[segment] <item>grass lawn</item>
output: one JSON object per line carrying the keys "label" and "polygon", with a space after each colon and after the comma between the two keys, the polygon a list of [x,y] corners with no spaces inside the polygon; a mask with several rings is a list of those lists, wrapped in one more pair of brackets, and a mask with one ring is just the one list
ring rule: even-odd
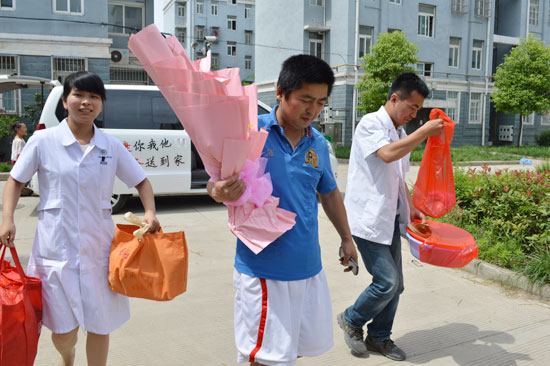
{"label": "grass lawn", "polygon": [[[485,147],[479,146],[469,146],[451,147],[452,162],[483,161],[495,161],[499,160],[518,161],[523,157],[545,159],[550,159],[550,147],[546,147],[533,145],[527,145],[522,147],[502,146]],[[415,162],[421,162],[424,149],[424,145],[421,145],[412,151],[410,161]],[[336,158],[349,159],[350,150],[350,146],[341,146],[336,149]]]}

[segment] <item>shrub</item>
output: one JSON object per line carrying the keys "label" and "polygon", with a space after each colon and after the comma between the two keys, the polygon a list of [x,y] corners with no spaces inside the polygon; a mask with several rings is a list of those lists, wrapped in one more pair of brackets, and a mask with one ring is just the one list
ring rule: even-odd
{"label": "shrub", "polygon": [[337,158],[348,159],[349,159],[351,147],[349,146],[338,146],[336,149],[335,155]]}
{"label": "shrub", "polygon": [[536,135],[535,138],[536,143],[541,146],[550,146],[550,130],[546,130],[548,131],[543,131],[540,135]]}
{"label": "shrub", "polygon": [[524,273],[534,281],[550,283],[550,265],[543,261],[549,258],[550,246],[550,171],[515,171],[501,170],[491,173],[491,169],[485,165],[482,169],[455,169],[455,182],[457,205],[448,215],[444,217],[444,221],[463,228],[473,234],[478,244],[480,258],[497,265]]}
{"label": "shrub", "polygon": [[7,163],[0,163],[0,172],[9,172],[11,170],[12,166],[11,164]]}

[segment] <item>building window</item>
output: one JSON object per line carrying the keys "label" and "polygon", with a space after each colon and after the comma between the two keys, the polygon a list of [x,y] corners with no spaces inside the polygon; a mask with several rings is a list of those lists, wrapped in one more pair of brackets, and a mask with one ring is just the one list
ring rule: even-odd
{"label": "building window", "polygon": [[323,0],[310,0],[310,5],[314,6],[318,6],[322,7],[323,5]]}
{"label": "building window", "polygon": [[422,75],[428,77],[432,76],[433,64],[433,63],[420,62],[416,64],[416,69],[419,75]]}
{"label": "building window", "polygon": [[418,35],[429,37],[433,37],[434,31],[435,7],[429,5],[419,4],[418,21]]}
{"label": "building window", "polygon": [[[373,31],[373,27],[361,26],[360,25],[359,34],[359,58],[361,58],[367,54],[370,53],[372,44]],[[356,61],[359,62],[359,60]]]}
{"label": "building window", "polygon": [[186,28],[182,27],[176,27],[175,30],[175,35],[181,44],[185,46],[186,30]]}
{"label": "building window", "polygon": [[62,84],[64,83],[65,77],[75,72],[80,71],[86,71],[86,59],[68,58],[52,58],[53,79],[58,80]]}
{"label": "building window", "polygon": [[244,15],[245,19],[248,19],[252,18],[252,6],[250,5],[245,5],[245,10]]}
{"label": "building window", "polygon": [[387,32],[389,33],[398,32],[396,31],[401,31],[400,29],[392,28],[388,28]]}
{"label": "building window", "polygon": [[450,37],[449,50],[449,67],[457,68],[459,67],[460,51],[461,42],[461,38],[455,37]]}
{"label": "building window", "polygon": [[321,33],[310,32],[309,35],[309,41],[310,55],[316,56],[317,57],[322,58],[323,54],[323,34]]}
{"label": "building window", "polygon": [[[83,15],[83,4],[84,0],[54,0],[54,13],[62,13],[78,15]],[[1,1],[3,7],[5,2],[4,0]]]}
{"label": "building window", "polygon": [[524,121],[524,125],[534,125],[535,118],[535,114],[534,112],[530,114],[523,117]]}
{"label": "building window", "polygon": [[[17,102],[16,91],[14,90],[3,93],[0,93],[0,113],[17,113]],[[17,73],[17,63],[16,56],[6,56],[0,55],[0,75],[9,75]],[[4,1],[1,2],[4,4]]]}
{"label": "building window", "polygon": [[219,15],[218,14],[218,3],[212,3],[211,6],[211,14],[215,16]]}
{"label": "building window", "polygon": [[473,40],[472,55],[472,69],[479,70],[481,70],[482,60],[483,45],[483,41],[479,40]]}
{"label": "building window", "polygon": [[252,56],[245,56],[245,69],[250,70],[252,69]]}
{"label": "building window", "polygon": [[251,31],[245,31],[245,44],[252,44],[252,40],[253,32]]}
{"label": "building window", "polygon": [[211,56],[211,68],[216,69],[220,67],[220,64],[219,53],[212,53]]}
{"label": "building window", "polygon": [[467,12],[467,0],[451,0],[451,11],[452,13],[463,14]]}
{"label": "building window", "polygon": [[228,41],[227,44],[227,55],[230,56],[235,56],[237,55],[236,50],[237,49],[236,42],[232,42]]}
{"label": "building window", "polygon": [[232,5],[236,5],[237,4],[237,0],[228,0],[228,3]]}
{"label": "building window", "polygon": [[482,93],[470,93],[469,119],[470,124],[471,123],[481,123],[481,101],[482,101],[481,97]]}
{"label": "building window", "polygon": [[178,3],[177,8],[177,16],[180,17],[185,17],[185,3]]}
{"label": "building window", "polygon": [[1,0],[0,5],[0,9],[3,10],[15,10],[15,0]]}
{"label": "building window", "polygon": [[199,41],[204,41],[205,35],[205,27],[203,26],[196,26],[196,40]]}
{"label": "building window", "polygon": [[[455,91],[447,91],[447,93],[446,98],[449,104],[449,105],[446,109],[446,113],[449,117],[452,120],[456,123],[460,122],[459,121],[459,92]],[[451,103],[453,104],[451,107]]]}
{"label": "building window", "polygon": [[137,85],[150,85],[149,78],[145,70],[140,69],[122,68],[110,68],[110,84]]}
{"label": "building window", "polygon": [[401,0],[389,0],[389,3],[400,5],[401,5]]}
{"label": "building window", "polygon": [[109,29],[109,33],[116,33],[127,34],[136,33],[144,27],[144,10],[143,6],[132,6],[124,4],[108,4],[108,15]]}
{"label": "building window", "polygon": [[236,30],[237,28],[237,20],[236,16],[227,16],[227,21],[228,29],[231,30]]}
{"label": "building window", "polygon": [[490,16],[490,12],[491,0],[475,0],[475,13],[474,11],[475,16],[488,18]]}
{"label": "building window", "polygon": [[539,22],[539,0],[530,0],[529,5],[529,25],[534,26],[538,26]]}
{"label": "building window", "polygon": [[541,125],[550,125],[550,111],[545,111],[542,113],[541,120]]}
{"label": "building window", "polygon": [[201,0],[197,0],[196,5],[196,13],[199,14],[204,14],[204,2]]}

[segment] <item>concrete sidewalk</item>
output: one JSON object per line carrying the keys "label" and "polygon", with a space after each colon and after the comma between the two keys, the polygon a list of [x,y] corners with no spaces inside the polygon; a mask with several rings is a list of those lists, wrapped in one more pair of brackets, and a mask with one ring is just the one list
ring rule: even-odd
{"label": "concrete sidewalk", "polygon": [[[550,304],[525,294],[476,277],[464,271],[436,267],[418,262],[410,254],[407,243],[403,240],[403,251],[405,286],[394,327],[393,339],[408,353],[408,359],[398,365],[550,365]],[[233,335],[233,290],[232,279],[235,239],[226,226],[227,215],[225,208],[204,197],[159,197],[157,201],[159,219],[165,231],[185,230],[190,251],[188,291],[170,302],[163,303],[131,298],[132,317],[130,321],[111,335],[109,366],[133,365],[236,365]],[[337,259],[339,238],[320,207],[320,236],[323,260],[331,292],[334,316],[351,304],[370,281],[370,276],[361,264],[359,276],[343,273]],[[296,365],[388,365],[394,362],[372,352],[360,357],[352,356],[343,340],[342,332],[334,320],[334,348],[320,357],[299,359]],[[21,256],[25,262],[31,249],[37,217],[35,209],[38,197],[22,197],[16,210],[17,244]],[[50,340],[50,332],[44,327],[35,366],[57,365],[58,357]],[[77,349],[76,365],[85,365],[85,336],[81,333]],[[344,190],[347,167],[340,164],[338,184]],[[126,209],[141,214],[139,202],[135,198]],[[122,215],[114,215],[115,222],[122,223]]]}

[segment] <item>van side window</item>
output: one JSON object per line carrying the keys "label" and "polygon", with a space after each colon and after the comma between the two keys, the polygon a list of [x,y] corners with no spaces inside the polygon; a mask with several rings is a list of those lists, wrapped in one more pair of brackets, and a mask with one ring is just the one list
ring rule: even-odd
{"label": "van side window", "polygon": [[258,106],[258,115],[267,114],[271,113],[259,105]]}
{"label": "van side window", "polygon": [[107,97],[103,109],[103,113],[98,116],[98,120],[103,120],[101,127],[115,129],[162,129],[179,130],[183,129],[181,124],[162,95],[159,91],[137,90],[107,90]]}
{"label": "van side window", "polygon": [[[98,128],[127,129],[183,130],[183,127],[177,117],[165,99],[159,91],[135,90],[106,90],[106,98],[103,109],[94,122]],[[56,108],[55,114],[60,123],[67,116],[67,112],[64,108],[62,100],[60,99]]]}

